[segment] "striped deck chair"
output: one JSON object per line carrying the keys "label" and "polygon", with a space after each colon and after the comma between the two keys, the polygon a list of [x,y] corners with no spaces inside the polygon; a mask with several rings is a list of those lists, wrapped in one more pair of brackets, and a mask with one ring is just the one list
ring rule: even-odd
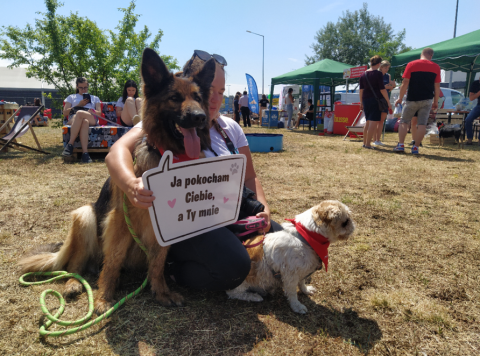
{"label": "striped deck chair", "polygon": [[[0,129],[0,131],[10,123],[14,118],[16,113],[20,110],[20,114],[9,133],[0,139],[0,145],[2,145],[0,152],[7,147],[22,151],[26,151],[31,150],[42,153],[49,154],[48,152],[43,151],[37,138],[32,127],[32,122],[37,115],[43,108],[43,106],[22,106],[8,119]],[[38,149],[21,144],[17,143],[16,139],[21,137],[29,130],[31,131],[34,139],[38,148]]]}

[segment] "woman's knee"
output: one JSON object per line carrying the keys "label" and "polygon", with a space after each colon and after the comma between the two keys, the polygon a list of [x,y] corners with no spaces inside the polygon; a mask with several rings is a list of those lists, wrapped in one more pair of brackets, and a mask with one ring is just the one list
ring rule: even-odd
{"label": "woman's knee", "polygon": [[135,103],[135,99],[132,97],[127,97],[126,101],[125,99],[125,105],[126,103],[130,103],[134,104]]}
{"label": "woman's knee", "polygon": [[235,288],[241,284],[249,274],[251,266],[251,261],[249,255],[244,251],[245,253],[232,254],[229,258],[229,264],[228,268],[224,268],[217,271],[218,275],[217,277],[219,282],[224,285],[219,289],[228,290]]}

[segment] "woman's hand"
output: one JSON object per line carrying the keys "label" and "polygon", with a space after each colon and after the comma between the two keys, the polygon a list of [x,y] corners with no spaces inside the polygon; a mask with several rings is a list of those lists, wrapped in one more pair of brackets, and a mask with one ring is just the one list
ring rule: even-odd
{"label": "woman's hand", "polygon": [[143,209],[147,209],[152,206],[152,203],[155,199],[153,192],[144,188],[143,182],[141,177],[136,178],[129,182],[128,187],[126,193],[129,200],[135,207]]}
{"label": "woman's hand", "polygon": [[89,101],[88,99],[84,99],[80,101],[78,106],[79,106],[83,107],[90,102]]}
{"label": "woman's hand", "polygon": [[363,104],[364,103],[360,102],[360,110],[364,111],[363,110]]}
{"label": "woman's hand", "polygon": [[264,232],[266,233],[270,230],[271,226],[270,216],[269,212],[261,212],[255,215],[257,216],[255,217],[260,218],[264,218],[266,223],[267,223],[266,227],[264,228]]}

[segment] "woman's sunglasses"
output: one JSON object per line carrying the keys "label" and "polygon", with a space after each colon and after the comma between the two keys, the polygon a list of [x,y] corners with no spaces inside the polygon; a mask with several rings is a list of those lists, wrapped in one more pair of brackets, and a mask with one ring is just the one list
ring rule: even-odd
{"label": "woman's sunglasses", "polygon": [[216,62],[220,64],[220,65],[227,66],[227,62],[225,58],[224,57],[217,54],[214,54],[212,55],[205,51],[199,50],[195,50],[194,53],[194,57],[196,56],[202,60],[206,62],[207,61],[211,58],[214,58]]}

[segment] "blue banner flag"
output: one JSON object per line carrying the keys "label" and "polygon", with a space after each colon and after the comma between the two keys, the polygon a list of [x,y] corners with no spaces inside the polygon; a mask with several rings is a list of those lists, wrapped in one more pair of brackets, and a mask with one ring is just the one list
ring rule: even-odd
{"label": "blue banner flag", "polygon": [[251,75],[247,74],[246,75],[248,90],[249,108],[252,113],[260,114],[259,113],[258,96],[258,92],[256,83],[254,79]]}

